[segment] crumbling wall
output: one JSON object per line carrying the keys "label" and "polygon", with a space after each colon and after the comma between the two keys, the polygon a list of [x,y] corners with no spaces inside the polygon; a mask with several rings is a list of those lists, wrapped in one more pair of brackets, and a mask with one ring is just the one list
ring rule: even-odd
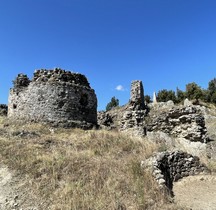
{"label": "crumbling wall", "polygon": [[17,77],[14,82],[14,86],[10,91],[8,109],[8,118],[31,121],[49,122],[57,125],[61,125],[69,127],[83,127],[97,124],[97,100],[95,92],[90,86],[85,76],[83,75],[59,69],[47,70],[41,69],[43,70],[36,70],[31,82],[26,75],[20,74]]}
{"label": "crumbling wall", "polygon": [[197,141],[204,142],[208,141],[207,134],[207,129],[206,129],[204,117],[202,113],[199,109],[194,106],[188,106],[186,107],[174,107],[170,109],[164,110],[160,112],[154,112],[154,110],[151,111],[147,121],[147,131],[151,132],[152,131],[161,131],[170,135],[180,138],[184,138],[191,141]]}
{"label": "crumbling wall", "polygon": [[175,106],[172,101],[161,103],[154,103],[145,105],[144,100],[144,92],[142,82],[138,80],[131,82],[131,96],[128,104],[122,107],[106,112],[102,112],[98,113],[98,122],[101,127],[109,128],[110,129],[115,128],[121,131],[125,131],[130,132],[136,135],[142,136],[148,133],[156,131],[160,131],[170,135],[175,138],[180,138],[188,140],[191,142],[198,142],[205,143],[209,141],[207,134],[207,129],[206,129],[204,116],[202,112],[199,107],[193,106]]}
{"label": "crumbling wall", "polygon": [[157,154],[152,158],[148,160],[143,162],[142,165],[143,167],[147,165],[147,164],[151,166],[153,175],[161,187],[167,189],[172,195],[173,182],[175,182],[184,177],[186,177],[192,175],[196,175],[202,173],[208,173],[208,170],[206,166],[200,162],[200,159],[196,156],[192,156],[192,155],[182,151],[175,151],[171,152],[165,151],[167,152],[162,152]]}
{"label": "crumbling wall", "polygon": [[131,93],[129,103],[122,107],[115,108],[107,112],[99,112],[98,115],[98,123],[101,127],[109,129],[116,129],[120,131],[125,131],[134,135],[137,135],[142,136],[146,135],[146,130],[144,120],[145,115],[146,117],[147,111],[144,101],[144,91],[142,81],[136,80],[131,82]]}
{"label": "crumbling wall", "polygon": [[130,105],[130,109],[133,110],[140,110],[145,109],[144,96],[144,90],[143,86],[142,81],[138,80],[135,80],[131,82],[131,86],[130,99],[129,103]]}

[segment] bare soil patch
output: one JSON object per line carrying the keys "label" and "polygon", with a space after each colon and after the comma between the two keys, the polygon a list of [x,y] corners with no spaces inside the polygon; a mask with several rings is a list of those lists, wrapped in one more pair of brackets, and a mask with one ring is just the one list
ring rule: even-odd
{"label": "bare soil patch", "polygon": [[175,202],[179,205],[185,207],[185,209],[200,210],[216,210],[216,175],[196,175],[198,176],[193,176],[187,177],[174,184],[174,188],[173,189],[175,196]]}

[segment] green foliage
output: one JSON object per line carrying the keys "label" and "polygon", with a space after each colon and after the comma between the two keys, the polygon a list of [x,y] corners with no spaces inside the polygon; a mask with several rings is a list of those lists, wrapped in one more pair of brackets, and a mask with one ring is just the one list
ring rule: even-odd
{"label": "green foliage", "polygon": [[145,95],[144,98],[144,100],[147,104],[152,102],[151,97],[149,95]]}
{"label": "green foliage", "polygon": [[207,102],[209,102],[216,103],[216,78],[214,78],[214,79],[210,81],[208,87]]}
{"label": "green foliage", "polygon": [[215,78],[209,82],[208,91],[209,89],[210,93],[212,93],[216,92],[216,78]]}
{"label": "green foliage", "polygon": [[[200,99],[204,101],[205,102],[213,103],[216,104],[216,78],[210,80],[207,89],[203,89],[198,85],[195,82],[189,83],[186,85],[186,90],[185,92],[177,88],[175,92],[171,90],[163,89],[158,92],[157,97],[157,101],[160,102],[165,102],[169,100],[171,100],[175,103],[180,103],[186,98],[188,98],[190,100],[196,100],[196,102],[200,102],[198,100]],[[145,101],[149,100],[151,98],[148,96],[146,96]]]}
{"label": "green foliage", "polygon": [[185,92],[181,90],[178,88],[176,90],[176,102],[178,103],[182,102],[185,98]]}
{"label": "green foliage", "polygon": [[215,104],[216,104],[216,93],[215,91],[211,97],[211,102]]}
{"label": "green foliage", "polygon": [[171,100],[174,102],[176,102],[176,99],[175,92],[171,90],[162,89],[164,90],[159,91],[157,95],[157,101],[160,102],[165,102]]}
{"label": "green foliage", "polygon": [[194,99],[198,100],[199,99],[203,99],[204,97],[203,91],[202,90],[200,86],[199,86],[194,82],[190,83],[189,82],[186,86],[186,97],[190,100]]}
{"label": "green foliage", "polygon": [[202,92],[203,92],[203,96],[202,100],[205,102],[211,102],[211,98],[210,93],[208,89],[203,89]]}
{"label": "green foliage", "polygon": [[106,107],[106,111],[108,111],[115,107],[119,106],[119,100],[114,97],[112,97],[110,102],[108,103]]}

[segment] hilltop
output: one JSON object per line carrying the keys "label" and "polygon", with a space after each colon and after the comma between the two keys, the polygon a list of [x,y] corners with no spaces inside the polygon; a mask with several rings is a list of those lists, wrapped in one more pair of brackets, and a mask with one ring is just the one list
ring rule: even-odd
{"label": "hilltop", "polygon": [[155,152],[159,149],[159,146],[145,139],[137,137],[130,137],[123,133],[113,131],[97,130],[89,130],[54,128],[35,123],[25,124],[13,124],[3,117],[1,117],[0,130],[1,180],[0,184],[4,187],[0,190],[1,197],[0,202],[1,209],[61,209],[146,209],[151,208],[156,209],[163,205],[166,207],[169,203],[167,197],[161,192],[152,176],[149,172],[141,170],[140,162],[151,156]]}
{"label": "hilltop", "polygon": [[[69,129],[59,128],[54,128],[48,125],[37,123],[15,123],[1,116],[0,125],[0,130],[1,180],[0,184],[2,187],[0,192],[1,196],[0,203],[2,209],[56,209],[116,209],[120,210],[129,209],[186,209],[182,203],[176,203],[175,199],[170,203],[170,197],[162,191],[150,171],[142,169],[141,163],[159,152],[171,150],[171,146],[161,139],[156,139],[159,141],[152,141],[151,136],[137,137],[120,131],[94,130],[85,131],[80,129],[73,128]],[[215,125],[216,109],[212,107],[208,109],[209,114],[206,120],[208,130],[213,137],[215,134]],[[210,159],[203,157],[202,162],[204,162],[210,170],[212,175],[216,169],[215,160]],[[206,193],[204,189],[201,193]],[[184,184],[181,189],[185,188]],[[205,183],[201,181],[199,184]]]}
{"label": "hilltop", "polygon": [[[204,102],[199,99],[193,100],[185,99],[177,104],[170,100],[165,102],[158,102],[156,96],[152,103],[146,103],[142,81],[138,80],[132,81],[130,98],[128,103],[120,107],[113,107],[107,111],[97,112],[97,97],[84,75],[57,68],[53,70],[36,70],[31,81],[25,74],[19,74],[14,81],[14,86],[10,91],[8,108],[5,104],[0,106],[0,207],[5,210],[18,209],[83,210],[108,210],[175,209],[214,209],[216,197],[211,187],[216,185],[216,134],[215,130],[216,122],[216,108],[212,103]],[[185,201],[181,199],[183,193],[189,199]],[[190,193],[193,188],[201,193]],[[195,186],[201,184],[201,189]],[[205,205],[209,197],[208,206]]]}

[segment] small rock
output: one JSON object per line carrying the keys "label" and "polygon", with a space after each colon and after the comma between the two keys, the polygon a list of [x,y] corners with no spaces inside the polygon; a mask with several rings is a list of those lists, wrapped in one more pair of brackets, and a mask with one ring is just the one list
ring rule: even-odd
{"label": "small rock", "polygon": [[190,99],[186,98],[184,101],[184,106],[192,106],[192,102],[188,100]]}
{"label": "small rock", "polygon": [[165,180],[161,178],[161,179],[158,180],[159,185],[161,185],[165,184]]}
{"label": "small rock", "polygon": [[17,195],[15,195],[14,198],[14,200],[17,200],[19,196]]}
{"label": "small rock", "polygon": [[13,206],[16,207],[20,204],[17,203],[14,203]]}

